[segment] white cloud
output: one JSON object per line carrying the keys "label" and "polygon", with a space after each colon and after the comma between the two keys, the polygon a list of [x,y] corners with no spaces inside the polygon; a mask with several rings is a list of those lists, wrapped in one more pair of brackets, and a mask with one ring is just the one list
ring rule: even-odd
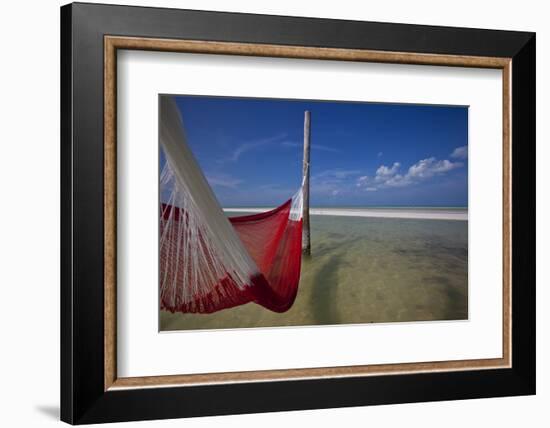
{"label": "white cloud", "polygon": [[362,176],[358,178],[356,184],[357,187],[361,187],[368,184],[370,179],[368,176]]}
{"label": "white cloud", "polygon": [[213,187],[223,187],[233,189],[237,189],[239,185],[243,183],[243,180],[236,178],[226,174],[208,175],[207,173],[206,177],[209,184]]}
{"label": "white cloud", "polygon": [[399,174],[396,174],[396,175],[390,178],[385,182],[383,184],[388,187],[403,187],[412,184],[412,182],[411,178],[407,175],[404,176]]}
{"label": "white cloud", "polygon": [[454,150],[450,155],[451,158],[460,159],[467,159],[468,157],[468,146],[462,146],[454,149]]}
{"label": "white cloud", "polygon": [[239,160],[242,155],[249,151],[254,150],[263,146],[277,142],[282,139],[286,138],[286,134],[282,134],[271,137],[262,139],[255,141],[244,143],[235,148],[229,156],[218,160],[219,163],[236,162]]}
{"label": "white cloud", "polygon": [[405,174],[399,173],[400,163],[396,162],[390,167],[382,165],[376,170],[375,177],[361,176],[356,181],[356,186],[362,188],[366,191],[375,191],[383,188],[402,187],[411,185],[438,175],[442,175],[450,171],[463,166],[463,162],[454,162],[447,160],[438,160],[434,157],[430,157],[419,161],[411,166],[409,168]]}
{"label": "white cloud", "polygon": [[432,157],[430,158],[424,159],[411,166],[407,174],[411,178],[429,178],[435,175],[445,173],[452,170],[464,165],[460,162],[452,162],[448,160],[444,160],[438,161],[436,158]]}
{"label": "white cloud", "polygon": [[399,169],[401,165],[399,162],[395,162],[390,169],[388,166],[382,165],[378,168],[376,172],[375,181],[380,182],[384,182],[396,174]]}

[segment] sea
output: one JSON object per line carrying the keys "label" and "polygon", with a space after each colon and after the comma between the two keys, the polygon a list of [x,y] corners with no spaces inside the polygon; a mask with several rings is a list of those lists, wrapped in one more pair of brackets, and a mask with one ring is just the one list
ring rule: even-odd
{"label": "sea", "polygon": [[[433,219],[430,213],[439,212],[459,213],[467,219],[467,209],[462,207],[337,207],[338,210],[372,211],[380,209],[381,217],[341,215],[311,215],[311,256],[304,256],[297,299],[291,309],[284,313],[275,313],[253,303],[211,314],[172,314],[163,310],[160,314],[160,331],[208,329],[226,329],[375,323],[468,320],[468,220]],[[415,214],[412,218],[383,217],[385,212],[395,210],[404,213],[426,213],[427,219]],[[227,216],[247,214],[243,209],[233,211],[226,209]],[[336,207],[323,207],[322,212],[328,213]]]}

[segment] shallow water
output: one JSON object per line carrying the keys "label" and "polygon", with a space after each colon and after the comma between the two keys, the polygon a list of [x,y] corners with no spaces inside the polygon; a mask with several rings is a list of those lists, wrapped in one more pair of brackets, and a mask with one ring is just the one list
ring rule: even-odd
{"label": "shallow water", "polygon": [[325,216],[311,216],[312,257],[304,257],[298,295],[292,308],[284,314],[274,313],[253,303],[211,314],[172,314],[161,310],[160,319],[160,330],[210,329],[385,322],[448,320],[460,320],[468,318],[468,223],[464,221],[398,219]]}

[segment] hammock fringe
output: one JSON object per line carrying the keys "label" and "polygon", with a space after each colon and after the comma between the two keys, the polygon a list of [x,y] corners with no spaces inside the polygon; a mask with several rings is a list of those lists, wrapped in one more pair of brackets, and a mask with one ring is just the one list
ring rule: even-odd
{"label": "hammock fringe", "polygon": [[161,111],[159,129],[161,148],[167,162],[161,174],[160,239],[159,281],[160,285],[160,308],[173,312],[196,313],[210,313],[248,303],[254,302],[274,312],[285,312],[292,306],[297,294],[301,265],[302,225],[302,187],[293,197],[277,208],[263,213],[228,218],[224,213],[186,142],[181,118],[172,98],[161,96],[160,107]]}

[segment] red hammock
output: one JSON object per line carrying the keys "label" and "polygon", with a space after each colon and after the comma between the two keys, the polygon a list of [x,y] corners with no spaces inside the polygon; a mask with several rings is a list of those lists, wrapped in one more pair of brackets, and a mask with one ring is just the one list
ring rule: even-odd
{"label": "red hammock", "polygon": [[[234,278],[236,272],[226,271],[218,278],[212,279],[211,265],[220,264],[214,257],[200,233],[191,250],[195,252],[195,260],[200,260],[197,266],[186,266],[173,255],[181,253],[182,241],[188,223],[182,210],[169,205],[163,204],[161,215],[165,221],[161,221],[161,237],[165,231],[163,227],[171,217],[170,229],[180,232],[166,234],[165,241],[160,253],[161,278],[175,278],[176,283],[189,284],[191,279],[193,290],[190,299],[188,291],[161,290],[160,302],[161,308],[173,312],[210,313],[250,302],[254,302],[276,312],[285,312],[291,307],[296,297],[300,275],[301,261],[302,220],[292,220],[290,214],[292,199],[269,212],[228,218],[242,243],[257,266],[259,272],[250,276],[247,284],[243,287]],[[181,297],[183,293],[187,293],[185,298]]]}

